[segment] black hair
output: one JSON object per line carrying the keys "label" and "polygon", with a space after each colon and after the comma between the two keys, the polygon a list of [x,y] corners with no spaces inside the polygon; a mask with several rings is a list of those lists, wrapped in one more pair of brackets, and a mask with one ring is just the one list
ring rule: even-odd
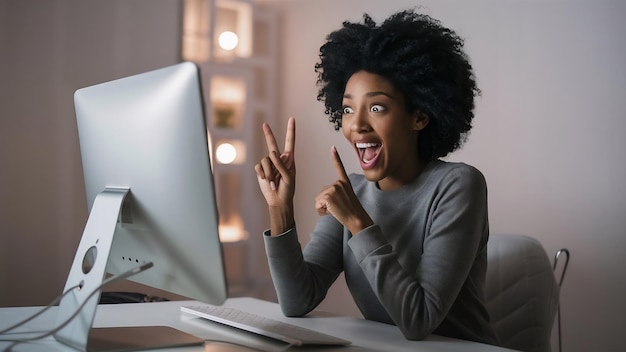
{"label": "black hair", "polygon": [[471,127],[474,114],[474,97],[480,94],[469,60],[463,49],[464,41],[453,31],[442,26],[440,22],[427,15],[417,13],[413,10],[406,10],[393,14],[378,27],[368,14],[364,14],[362,23],[344,22],[342,28],[329,34],[326,43],[320,47],[320,60],[314,68],[318,75],[317,84],[319,88],[317,99],[324,102],[327,115],[338,131],[341,127],[343,94],[348,80],[357,71],[365,71],[383,76],[404,94],[408,113],[418,111],[429,116],[430,122],[420,133],[418,143],[419,157],[426,160],[442,157],[459,148],[465,140]]}

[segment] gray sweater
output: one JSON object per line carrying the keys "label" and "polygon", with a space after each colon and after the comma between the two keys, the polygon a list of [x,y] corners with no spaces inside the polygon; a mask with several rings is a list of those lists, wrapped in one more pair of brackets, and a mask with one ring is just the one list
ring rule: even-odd
{"label": "gray sweater", "polygon": [[361,175],[351,174],[350,179],[356,196],[375,223],[354,236],[330,215],[320,218],[303,252],[300,247],[296,227],[279,236],[271,237],[267,231],[264,238],[271,273],[283,313],[288,316],[302,316],[314,309],[324,298],[330,286],[343,270],[349,290],[365,319],[397,325],[407,339],[422,339],[431,333],[492,344],[497,344],[484,303],[484,285],[487,263],[486,246],[489,234],[487,207],[487,190],[484,177],[477,169],[462,163],[453,163],[436,160],[430,162],[415,180],[399,189],[383,192]]}

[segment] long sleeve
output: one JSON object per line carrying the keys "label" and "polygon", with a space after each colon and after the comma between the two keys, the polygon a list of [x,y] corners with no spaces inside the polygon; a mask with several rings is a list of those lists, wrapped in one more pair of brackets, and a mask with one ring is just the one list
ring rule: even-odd
{"label": "long sleeve", "polygon": [[330,216],[326,216],[317,223],[316,228],[312,235],[313,238],[323,238],[323,241],[317,241],[318,245],[312,245],[308,248],[316,247],[316,250],[312,251],[314,259],[309,258],[305,261],[298,238],[296,227],[279,236],[271,237],[267,231],[264,235],[266,251],[271,274],[281,309],[286,316],[301,316],[311,311],[324,299],[329,288],[336,279],[343,269],[341,235],[344,228]]}
{"label": "long sleeve", "polygon": [[[388,225],[384,233],[378,224],[367,228],[350,240],[349,244],[359,265],[379,300],[393,321],[401,330],[407,339],[421,339],[435,331],[445,319],[468,279],[470,271],[476,262],[482,263],[487,239],[485,235],[488,231],[487,216],[487,198],[485,181],[481,174],[471,168],[460,167],[450,170],[438,183],[438,192],[428,199],[419,199],[415,200],[429,205],[429,213],[425,222],[422,251],[412,255],[421,257],[416,267],[410,270],[402,265],[399,252],[402,248],[395,248],[387,240],[388,236],[394,238],[389,232],[401,230]],[[395,246],[401,246],[403,241],[398,241]],[[416,232],[423,229],[415,228]],[[411,214],[405,214],[409,219]]]}
{"label": "long sleeve", "polygon": [[407,339],[421,339],[432,333],[491,344],[497,343],[484,303],[484,284],[486,268],[486,245],[489,234],[487,207],[487,190],[484,176],[476,169],[463,163],[451,163],[435,160],[430,163],[416,180],[398,190],[383,192],[361,175],[349,175],[357,197],[375,223],[354,236],[331,216],[320,217],[305,247],[302,251],[295,228],[278,237],[264,236],[271,273],[283,312],[290,316],[301,316],[315,308],[324,298],[330,286],[342,271],[355,302],[366,319],[397,325]]}

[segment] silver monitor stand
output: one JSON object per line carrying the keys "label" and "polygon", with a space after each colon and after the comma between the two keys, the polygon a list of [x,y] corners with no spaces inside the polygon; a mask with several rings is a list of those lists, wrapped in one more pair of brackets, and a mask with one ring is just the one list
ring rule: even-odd
{"label": "silver monitor stand", "polygon": [[[203,340],[173,328],[160,326],[92,328],[106,272],[106,267],[114,236],[116,225],[120,218],[122,206],[129,190],[121,189],[107,188],[96,197],[77,250],[63,292],[69,291],[60,302],[56,327],[66,324],[53,335],[59,341],[81,351],[124,351],[203,344]],[[147,268],[151,267],[151,263],[144,263],[135,270],[115,277],[121,279],[142,271]]]}

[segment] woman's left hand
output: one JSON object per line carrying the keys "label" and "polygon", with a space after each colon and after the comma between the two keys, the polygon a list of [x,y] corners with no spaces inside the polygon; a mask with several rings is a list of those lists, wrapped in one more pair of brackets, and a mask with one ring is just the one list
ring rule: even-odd
{"label": "woman's left hand", "polygon": [[338,152],[333,145],[331,152],[335,167],[340,178],[331,185],[324,187],[315,199],[315,208],[320,216],[327,215],[332,215],[354,235],[367,227],[373,225],[373,221],[369,216],[354,193],[350,182]]}

